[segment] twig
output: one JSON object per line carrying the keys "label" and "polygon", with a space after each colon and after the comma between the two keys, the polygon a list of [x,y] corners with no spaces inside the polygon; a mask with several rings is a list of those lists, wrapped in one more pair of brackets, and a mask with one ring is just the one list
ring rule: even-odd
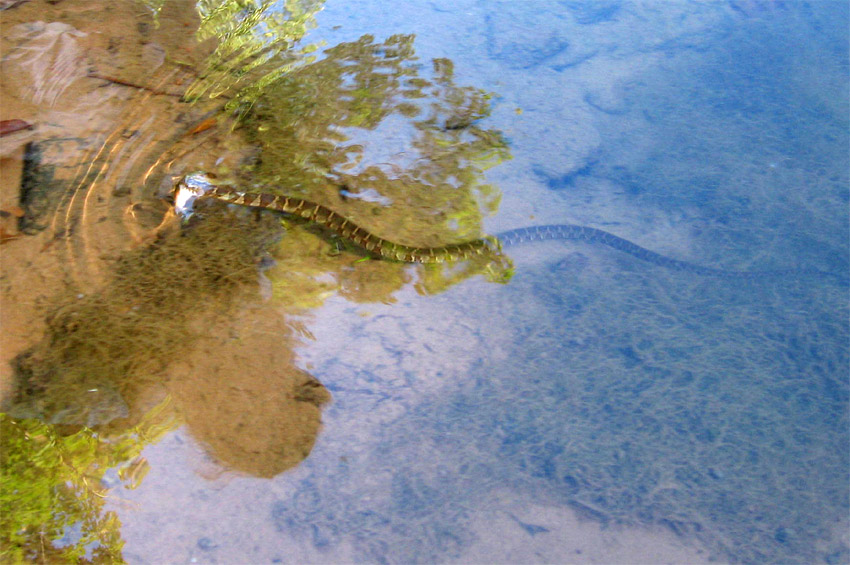
{"label": "twig", "polygon": [[148,91],[160,95],[164,95],[178,97],[183,97],[183,93],[177,93],[160,90],[137,84],[118,78],[106,76],[93,72],[88,72],[87,77],[106,81],[111,83],[134,88]]}

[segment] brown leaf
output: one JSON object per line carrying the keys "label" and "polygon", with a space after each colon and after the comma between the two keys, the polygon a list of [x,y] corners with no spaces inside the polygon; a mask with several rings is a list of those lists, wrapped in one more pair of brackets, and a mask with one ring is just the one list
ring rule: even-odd
{"label": "brown leaf", "polygon": [[0,137],[25,129],[29,129],[33,127],[33,125],[23,120],[17,119],[13,119],[7,120],[0,121]]}
{"label": "brown leaf", "polygon": [[0,225],[0,244],[7,243],[9,241],[20,238],[22,234],[13,234],[8,232]]}
{"label": "brown leaf", "polygon": [[13,205],[6,208],[0,209],[0,212],[19,218],[23,217],[25,214],[24,210],[18,206]]}
{"label": "brown leaf", "polygon": [[208,118],[199,124],[189,132],[189,135],[194,135],[200,133],[209,129],[213,127],[217,124],[216,118]]}

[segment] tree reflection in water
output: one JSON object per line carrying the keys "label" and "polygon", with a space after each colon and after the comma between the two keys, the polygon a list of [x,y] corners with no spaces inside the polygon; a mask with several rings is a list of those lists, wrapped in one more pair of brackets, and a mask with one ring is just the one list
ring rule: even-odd
{"label": "tree reflection in water", "polygon": [[[296,465],[310,453],[320,426],[320,408],[331,396],[321,384],[294,364],[293,348],[300,336],[294,313],[302,316],[335,292],[357,302],[391,302],[393,293],[415,279],[404,264],[363,260],[365,252],[300,223],[212,204],[187,226],[161,221],[153,242],[122,253],[99,289],[62,288],[49,306],[44,338],[16,357],[16,394],[2,419],[2,531],[4,556],[14,560],[121,561],[121,542],[117,516],[102,511],[117,466],[129,487],[139,483],[147,467],[138,454],[181,421],[223,467],[256,476],[270,477]],[[411,245],[434,246],[479,236],[482,216],[496,211],[499,191],[483,182],[482,171],[510,156],[502,136],[477,124],[489,112],[488,95],[478,89],[454,86],[451,60],[440,59],[424,72],[416,60],[412,36],[394,36],[381,43],[368,36],[327,49],[320,60],[311,59],[314,47],[298,45],[322,2],[287,2],[284,11],[248,2],[200,2],[197,42],[213,42],[207,58],[192,65],[198,76],[164,112],[195,116],[213,130],[196,139],[197,122],[159,158],[138,160],[148,168],[145,195],[155,210],[157,181],[170,174],[215,164],[223,139],[237,156],[213,172],[321,202],[380,235]],[[420,267],[415,287],[424,293],[436,293],[474,274],[489,272],[486,262]],[[151,12],[136,25],[141,30],[175,20],[167,14],[181,2],[150,2]],[[136,77],[112,76],[108,82],[159,94]],[[256,278],[259,264],[271,285],[272,302],[263,302]],[[119,151],[104,151],[117,159],[106,168],[141,167]],[[161,65],[187,68],[167,44]],[[79,166],[85,153],[65,157]],[[210,122],[210,97],[219,109]],[[57,182],[50,190],[70,190]],[[112,70],[139,68],[128,63]]]}

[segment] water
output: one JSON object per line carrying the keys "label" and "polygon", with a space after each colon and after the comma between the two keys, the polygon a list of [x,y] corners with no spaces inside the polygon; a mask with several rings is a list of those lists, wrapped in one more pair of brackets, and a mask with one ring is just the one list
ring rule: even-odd
{"label": "water", "polygon": [[[293,61],[297,81],[246,110],[222,114],[216,100],[188,104],[166,93],[192,82],[168,73],[170,60],[200,66],[212,47],[192,48],[193,7],[165,4],[157,29],[142,8],[120,16],[146,41],[107,41],[92,32],[120,19],[115,12],[88,28],[58,7],[47,26],[23,28],[16,48],[59,45],[44,65],[64,77],[90,73],[70,54],[86,52],[104,83],[44,81],[35,69],[14,93],[5,76],[25,76],[10,45],[4,46],[4,119],[22,118],[39,126],[3,138],[5,175],[23,156],[10,139],[43,139],[41,162],[55,167],[45,186],[76,179],[78,189],[36,201],[56,213],[31,218],[32,234],[3,243],[3,327],[4,359],[16,358],[16,373],[4,366],[4,398],[16,395],[12,377],[30,379],[29,403],[15,405],[16,416],[40,416],[56,428],[33,428],[27,441],[59,432],[80,445],[79,425],[93,425],[101,450],[82,458],[101,486],[74,491],[121,521],[106,528],[124,541],[119,553],[129,562],[753,562],[846,563],[850,558],[848,531],[848,199],[848,12],[845,3],[734,1],[713,3],[423,2],[394,6],[365,1],[326,4],[301,46],[325,41],[316,63]],[[293,195],[338,209],[384,236],[416,245],[436,245],[527,226],[571,223],[602,229],[664,256],[722,270],[773,272],[750,279],[708,276],[661,266],[592,242],[532,242],[508,248],[515,272],[507,285],[478,263],[426,268],[362,259],[362,253],[295,223],[284,230],[276,216],[235,213],[211,204],[182,239],[157,199],[181,173],[213,169],[235,175],[249,162],[252,178],[275,179]],[[66,524],[53,545],[97,551],[78,526]],[[46,20],[27,3],[2,13],[5,22]],[[211,114],[219,121],[210,131],[187,133]],[[17,194],[6,186],[0,208],[10,211]],[[46,454],[15,445],[48,470]],[[60,106],[78,88],[76,115]],[[421,98],[410,79],[428,79]]]}

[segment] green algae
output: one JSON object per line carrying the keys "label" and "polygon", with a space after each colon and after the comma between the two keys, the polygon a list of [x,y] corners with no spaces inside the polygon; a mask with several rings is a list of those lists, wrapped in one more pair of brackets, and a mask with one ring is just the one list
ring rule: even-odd
{"label": "green algae", "polygon": [[[133,488],[131,471],[145,467],[146,461],[138,456],[145,446],[157,441],[175,426],[168,399],[147,412],[138,424],[117,435],[107,436],[84,429],[70,435],[58,434],[56,427],[33,419],[15,420],[4,414],[0,414],[0,537],[0,558],[7,563],[37,562],[98,563],[123,563],[119,518],[113,511],[105,511],[104,506],[109,497],[109,488],[103,483],[107,471],[120,466],[119,475],[125,487]],[[73,528],[80,528],[75,537],[66,535]]]}

